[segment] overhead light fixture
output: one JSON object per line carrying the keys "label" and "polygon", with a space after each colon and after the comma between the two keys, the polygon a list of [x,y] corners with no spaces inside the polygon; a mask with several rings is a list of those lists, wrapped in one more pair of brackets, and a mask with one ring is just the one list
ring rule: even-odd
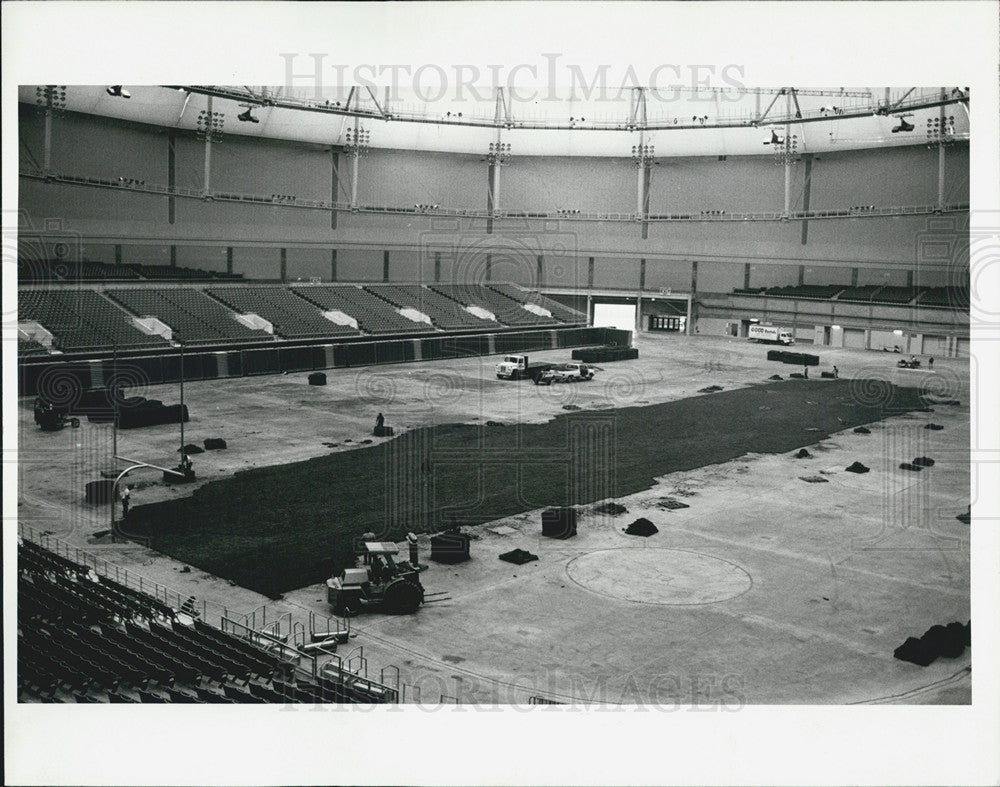
{"label": "overhead light fixture", "polygon": [[259,119],[252,115],[252,108],[248,107],[245,111],[237,116],[238,120],[243,122],[260,123]]}
{"label": "overhead light fixture", "polygon": [[912,123],[907,122],[904,115],[897,116],[897,118],[900,122],[898,126],[893,127],[891,130],[892,133],[905,132],[913,132],[915,127]]}
{"label": "overhead light fixture", "polygon": [[129,92],[124,89],[122,85],[112,85],[107,88],[106,91],[109,96],[129,99],[131,96]]}

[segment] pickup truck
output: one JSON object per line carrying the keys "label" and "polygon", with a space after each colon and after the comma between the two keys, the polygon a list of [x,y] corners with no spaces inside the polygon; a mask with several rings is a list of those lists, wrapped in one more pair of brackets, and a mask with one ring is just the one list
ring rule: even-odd
{"label": "pickup truck", "polygon": [[535,380],[555,365],[551,363],[529,363],[528,355],[508,355],[495,366],[496,376],[500,379],[507,379],[516,380],[526,378]]}
{"label": "pickup truck", "polygon": [[536,385],[558,383],[567,383],[593,380],[595,369],[582,362],[573,361],[571,362],[557,364],[550,369],[544,372],[534,380]]}

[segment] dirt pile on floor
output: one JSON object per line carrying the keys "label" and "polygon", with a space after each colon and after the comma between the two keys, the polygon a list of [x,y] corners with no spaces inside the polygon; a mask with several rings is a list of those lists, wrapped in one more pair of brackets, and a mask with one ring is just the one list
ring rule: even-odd
{"label": "dirt pile on floor", "polygon": [[499,555],[499,559],[517,565],[521,565],[529,562],[539,560],[538,556],[524,550],[518,548]]}
{"label": "dirt pile on floor", "polygon": [[645,518],[639,518],[623,530],[626,534],[644,537],[648,537],[657,533],[658,529],[652,522]]}
{"label": "dirt pile on floor", "polygon": [[794,457],[800,459],[807,458],[811,458],[812,455],[807,449],[803,448],[794,454]]}
{"label": "dirt pile on floor", "polygon": [[870,469],[861,463],[856,461],[846,468],[844,469],[848,472],[857,473],[859,474],[868,473]]}
{"label": "dirt pile on floor", "polygon": [[628,509],[624,506],[615,502],[608,502],[601,505],[594,507],[593,512],[599,514],[618,515],[623,514],[628,512]]}

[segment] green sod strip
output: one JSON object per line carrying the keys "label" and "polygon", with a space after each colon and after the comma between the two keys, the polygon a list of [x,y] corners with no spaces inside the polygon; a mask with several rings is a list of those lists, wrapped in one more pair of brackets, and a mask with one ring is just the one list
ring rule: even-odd
{"label": "green sod strip", "polygon": [[414,430],[387,442],[304,461],[246,471],[199,488],[191,497],[136,507],[130,511],[128,531],[151,538],[155,550],[269,596],[322,581],[353,561],[353,539],[370,530],[380,540],[398,540],[408,531],[434,531],[452,524],[476,524],[543,507],[589,504],[605,498],[619,498],[651,487],[658,476],[731,460],[747,453],[781,453],[825,439],[831,433],[926,406],[916,389],[882,385],[855,400],[850,380],[790,381],[721,392],[657,405],[565,413],[544,424],[500,425],[445,425]]}

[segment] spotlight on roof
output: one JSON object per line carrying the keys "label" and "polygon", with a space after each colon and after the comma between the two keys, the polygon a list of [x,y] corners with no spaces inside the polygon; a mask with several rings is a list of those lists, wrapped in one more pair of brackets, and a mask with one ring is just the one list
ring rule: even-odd
{"label": "spotlight on roof", "polygon": [[129,92],[124,89],[122,85],[112,85],[107,88],[106,91],[109,96],[128,99],[131,97]]}
{"label": "spotlight on roof", "polygon": [[247,108],[245,111],[237,116],[237,120],[244,122],[259,123],[259,119],[253,116],[252,113],[251,108]]}

